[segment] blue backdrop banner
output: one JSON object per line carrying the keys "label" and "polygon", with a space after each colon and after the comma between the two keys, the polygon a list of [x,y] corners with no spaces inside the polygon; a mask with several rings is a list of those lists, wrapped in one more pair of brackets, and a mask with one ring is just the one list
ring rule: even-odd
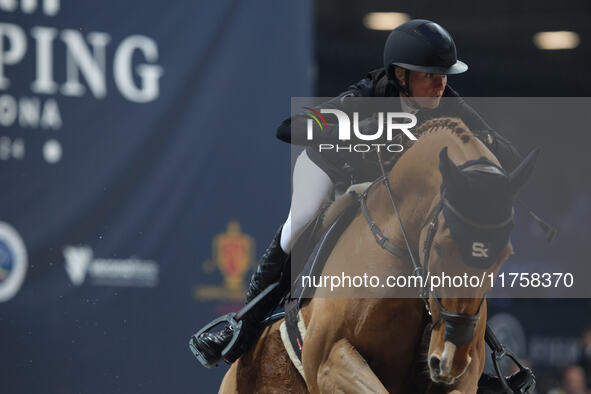
{"label": "blue backdrop banner", "polygon": [[230,0],[213,2],[103,1],[0,1],[0,335],[2,391],[13,393],[152,393],[215,392],[225,369],[204,370],[188,350],[188,337],[217,314],[238,308],[243,299],[245,282],[256,259],[288,211],[290,186],[289,147],[275,139],[275,129],[290,112],[290,96],[311,96],[311,2],[245,2]]}

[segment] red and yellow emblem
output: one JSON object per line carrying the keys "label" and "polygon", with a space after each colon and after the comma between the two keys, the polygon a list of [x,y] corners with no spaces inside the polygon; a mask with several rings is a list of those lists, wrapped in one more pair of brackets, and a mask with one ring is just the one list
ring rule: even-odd
{"label": "red and yellow emblem", "polygon": [[239,224],[236,222],[230,222],[227,227],[227,231],[215,237],[213,243],[213,258],[218,264],[219,268],[223,275],[227,287],[232,289],[243,288],[245,274],[250,268],[252,263],[253,249],[254,242],[250,236],[241,233]]}
{"label": "red and yellow emblem", "polygon": [[252,266],[255,253],[255,246],[254,239],[250,236],[241,232],[239,223],[233,221],[228,223],[226,232],[219,234],[214,237],[212,244],[212,261],[208,261],[204,263],[204,271],[212,271],[216,266],[224,277],[224,286],[198,286],[195,290],[195,295],[198,299],[243,300],[245,293],[245,276]]}

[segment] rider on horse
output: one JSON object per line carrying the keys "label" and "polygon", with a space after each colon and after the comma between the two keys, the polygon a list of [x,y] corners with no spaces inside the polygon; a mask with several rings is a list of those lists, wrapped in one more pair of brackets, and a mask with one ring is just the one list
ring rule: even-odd
{"label": "rider on horse", "polygon": [[[467,65],[457,59],[456,46],[450,34],[438,24],[430,21],[417,19],[409,21],[393,30],[386,41],[384,52],[384,67],[370,72],[366,77],[349,87],[347,91],[322,106],[342,109],[344,97],[399,97],[400,111],[416,114],[418,125],[429,119],[445,115],[459,117],[498,159],[505,169],[512,170],[521,160],[520,155],[510,142],[494,131],[447,83],[447,75],[463,73],[468,69]],[[333,190],[335,184],[368,181],[355,172],[356,162],[346,162],[343,155],[320,153],[310,146],[297,157],[293,175],[293,192],[290,212],[286,221],[280,228],[262,257],[251,279],[246,298],[247,304],[265,288],[279,279],[294,243],[305,228],[315,217]],[[226,361],[232,363],[255,341],[260,321],[274,309],[282,294],[278,296],[271,294],[260,301],[244,316],[240,341],[225,357]],[[204,332],[193,342],[205,359],[214,363],[220,359],[222,350],[228,345],[234,334],[229,326],[217,332]],[[286,142],[301,145],[310,145],[305,136],[307,117],[302,113],[284,121],[277,130],[277,138]],[[329,123],[326,131],[321,137],[336,140],[337,126]]]}

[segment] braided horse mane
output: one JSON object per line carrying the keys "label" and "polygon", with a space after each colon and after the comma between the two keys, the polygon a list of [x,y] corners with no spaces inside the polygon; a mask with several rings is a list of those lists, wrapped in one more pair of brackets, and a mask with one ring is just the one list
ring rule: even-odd
{"label": "braided horse mane", "polygon": [[[423,136],[444,130],[449,130],[453,136],[460,138],[463,144],[468,143],[471,139],[475,137],[466,124],[461,119],[453,117],[442,117],[428,120],[415,129],[413,134],[420,138]],[[405,146],[405,151],[414,145],[413,141],[409,146]]]}

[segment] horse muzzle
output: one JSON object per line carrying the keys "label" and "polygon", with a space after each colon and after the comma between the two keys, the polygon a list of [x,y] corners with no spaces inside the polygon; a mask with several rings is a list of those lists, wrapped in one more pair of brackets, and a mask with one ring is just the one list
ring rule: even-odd
{"label": "horse muzzle", "polygon": [[429,356],[428,363],[430,377],[433,382],[449,385],[453,384],[456,380],[464,374],[471,361],[471,357],[468,354],[462,366],[454,365],[454,360],[457,362],[456,352],[457,348],[452,342],[446,341],[444,347],[443,351],[440,355],[435,353]]}

